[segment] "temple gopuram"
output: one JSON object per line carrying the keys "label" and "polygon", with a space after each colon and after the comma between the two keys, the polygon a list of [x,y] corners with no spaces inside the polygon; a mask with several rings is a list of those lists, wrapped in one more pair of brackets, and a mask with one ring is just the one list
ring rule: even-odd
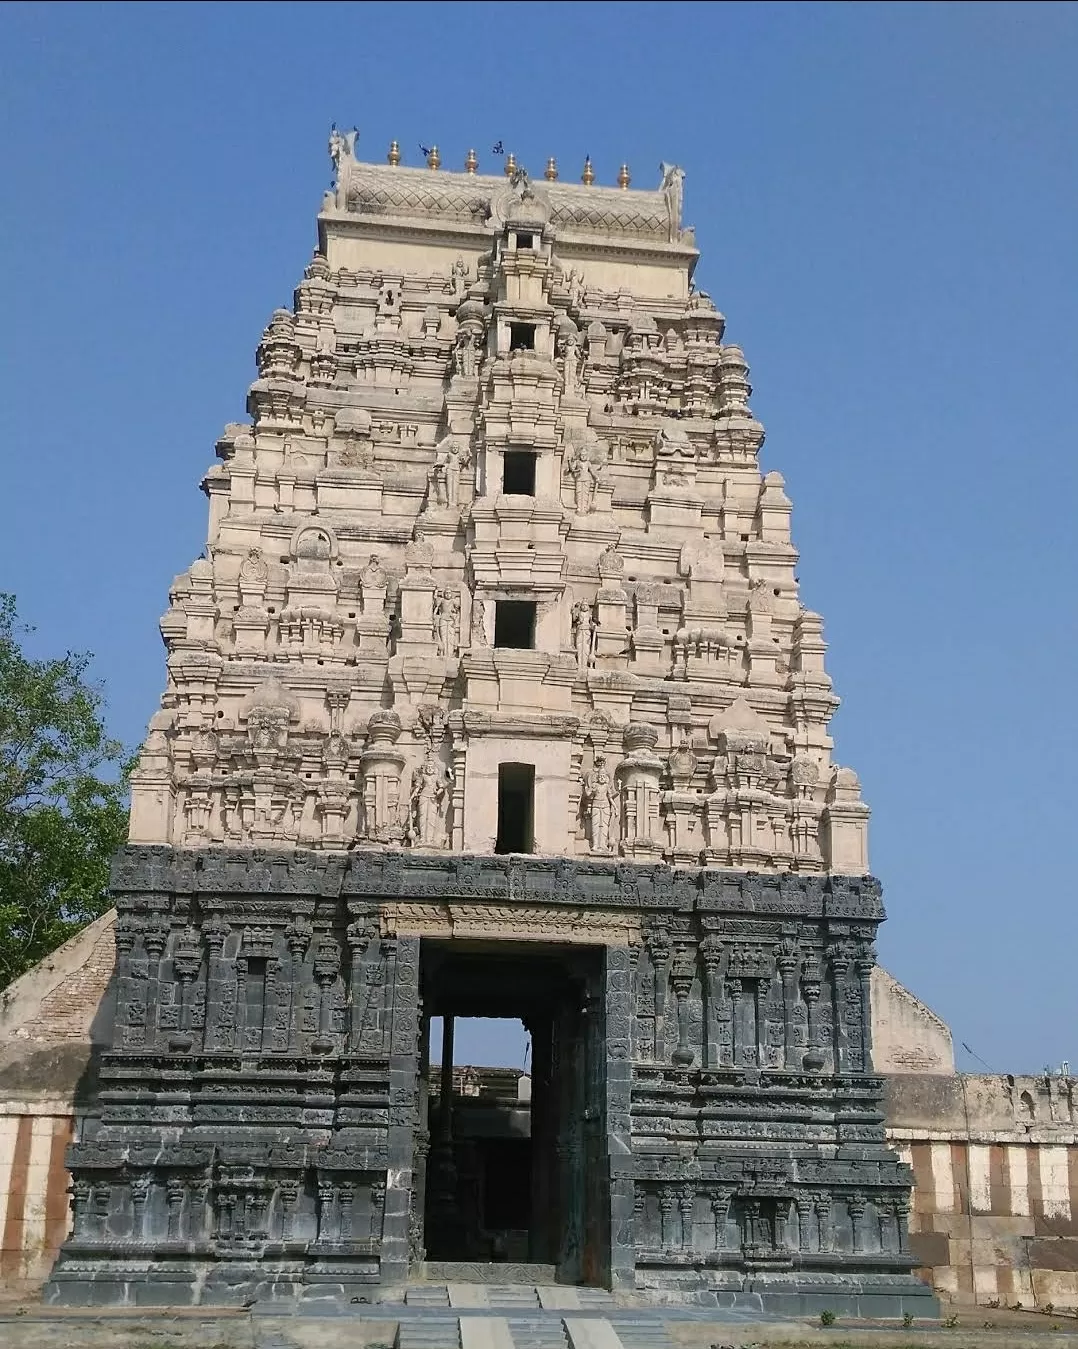
{"label": "temple gopuram", "polygon": [[[711,298],[692,284],[699,251],[683,216],[683,170],[662,164],[653,188],[562,178],[553,160],[534,178],[511,156],[449,173],[434,149],[420,167],[358,159],[355,134],[331,134],[334,181],[317,218],[318,242],[288,309],[276,309],[260,341],[245,422],[226,426],[203,484],[210,517],[205,554],[174,580],[162,624],[168,679],[133,778],[130,841],[113,866],[116,962],[93,1100],[71,1150],[73,1224],[46,1291],[54,1302],[246,1303],[270,1299],[403,1300],[409,1288],[481,1281],[554,1286],[669,1303],[926,1315],[935,1304],[907,1247],[911,1170],[885,1143],[881,1079],[872,1070],[870,996],[882,891],[867,869],[867,810],[854,771],[835,762],[828,728],[835,706],[819,615],[800,603],[784,478],[758,463],[765,432],[750,410],[748,367]],[[501,1147],[465,1148],[479,1126],[452,1050],[458,1018],[516,1018],[531,1036],[528,1098],[507,1078],[495,1103]]]}

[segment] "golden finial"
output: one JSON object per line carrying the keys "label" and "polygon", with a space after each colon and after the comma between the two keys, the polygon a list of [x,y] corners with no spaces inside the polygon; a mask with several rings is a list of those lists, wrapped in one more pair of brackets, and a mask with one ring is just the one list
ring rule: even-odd
{"label": "golden finial", "polygon": [[544,173],[544,177],[549,181],[555,181],[558,177],[558,172],[555,158],[549,156]]}
{"label": "golden finial", "polygon": [[629,169],[627,165],[623,163],[620,168],[617,180],[618,187],[624,190],[629,187],[631,180]]}
{"label": "golden finial", "polygon": [[468,150],[465,162],[465,171],[469,174],[476,174],[478,167],[478,160],[475,148]]}
{"label": "golden finial", "polygon": [[387,156],[387,162],[392,166],[399,166],[401,159],[399,141],[393,140],[390,144],[389,150]]}
{"label": "golden finial", "polygon": [[590,186],[595,182],[595,175],[590,156],[586,156],[585,160],[581,180],[583,184]]}
{"label": "golden finial", "polygon": [[437,146],[432,146],[427,154],[427,165],[432,170],[438,170],[441,165],[441,158]]}
{"label": "golden finial", "polygon": [[515,155],[511,152],[507,155],[504,167],[504,172],[505,176],[510,177],[516,172],[517,166]]}

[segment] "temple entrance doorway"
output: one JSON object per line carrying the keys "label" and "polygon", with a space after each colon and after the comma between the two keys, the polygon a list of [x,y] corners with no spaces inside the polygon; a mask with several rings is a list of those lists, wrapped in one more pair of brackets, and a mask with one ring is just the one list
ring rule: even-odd
{"label": "temple entrance doorway", "polygon": [[[609,1249],[605,1114],[605,1056],[601,995],[603,949],[538,944],[424,940],[422,947],[421,1127],[415,1180],[423,1199],[422,1245],[427,1263],[541,1265],[562,1282],[605,1283],[608,1277]],[[484,1057],[501,1059],[500,1065],[475,1061]]]}

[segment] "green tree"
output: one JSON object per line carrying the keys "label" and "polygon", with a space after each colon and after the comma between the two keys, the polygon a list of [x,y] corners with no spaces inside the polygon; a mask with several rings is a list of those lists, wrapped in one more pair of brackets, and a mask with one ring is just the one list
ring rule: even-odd
{"label": "green tree", "polygon": [[25,654],[20,640],[31,630],[19,621],[14,596],[0,593],[0,989],[6,986],[109,907],[108,878],[110,857],[125,837],[127,776],[132,765],[119,743],[108,736],[102,718],[103,696],[86,678],[90,656],[72,652],[58,659],[32,660]]}

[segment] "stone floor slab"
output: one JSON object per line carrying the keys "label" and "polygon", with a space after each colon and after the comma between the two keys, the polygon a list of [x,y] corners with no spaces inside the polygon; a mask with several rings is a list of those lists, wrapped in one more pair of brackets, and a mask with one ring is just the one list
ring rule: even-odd
{"label": "stone floor slab", "polygon": [[566,1331],[571,1349],[624,1349],[622,1342],[613,1326],[606,1317],[587,1317],[589,1318],[566,1317],[564,1321]]}

